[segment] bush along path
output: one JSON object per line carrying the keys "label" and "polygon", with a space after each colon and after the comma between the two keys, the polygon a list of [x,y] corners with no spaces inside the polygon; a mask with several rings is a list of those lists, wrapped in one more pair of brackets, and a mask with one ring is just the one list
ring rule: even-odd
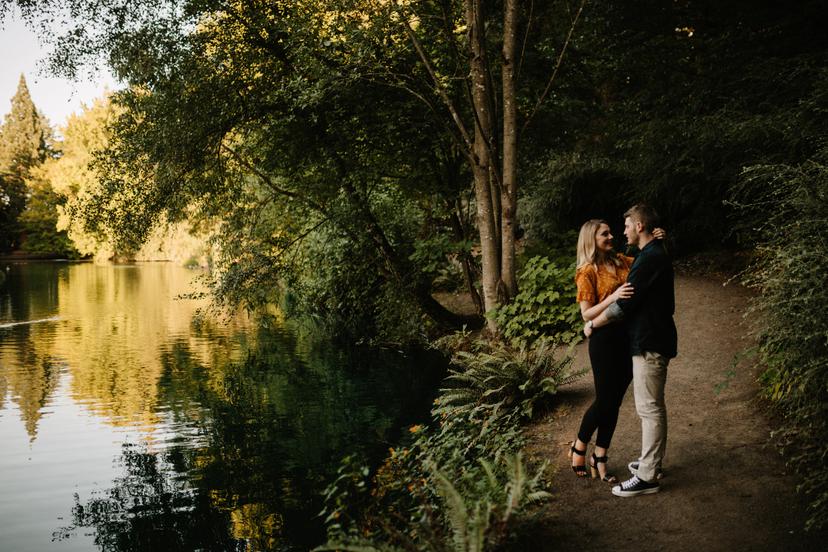
{"label": "bush along path", "polygon": [[[676,280],[676,322],[679,333],[679,356],[670,363],[666,390],[669,430],[661,493],[624,499],[612,496],[609,483],[574,477],[565,453],[576,432],[580,417],[592,399],[592,377],[586,377],[560,391],[557,408],[533,422],[526,431],[528,442],[524,454],[532,461],[550,460],[551,500],[542,506],[542,519],[529,534],[520,535],[519,548],[527,550],[700,551],[818,550],[824,546],[825,533],[807,533],[803,530],[807,501],[796,493],[797,479],[788,471],[771,434],[774,423],[767,407],[759,397],[758,370],[744,352],[752,346],[743,317],[750,293],[735,285],[723,286],[722,279],[680,275]],[[640,426],[630,388],[624,402],[610,453],[610,470],[621,479],[627,479],[626,463],[638,457],[640,442]],[[590,366],[584,344],[579,346],[574,368]]]}

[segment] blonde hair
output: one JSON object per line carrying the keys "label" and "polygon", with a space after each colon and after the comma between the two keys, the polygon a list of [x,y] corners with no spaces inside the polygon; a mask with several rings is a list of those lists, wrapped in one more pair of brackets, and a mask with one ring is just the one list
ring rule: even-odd
{"label": "blonde hair", "polygon": [[647,204],[639,203],[627,210],[624,214],[624,218],[630,218],[635,222],[640,222],[646,232],[651,233],[659,224],[659,217],[655,210]]}
{"label": "blonde hair", "polygon": [[602,224],[609,226],[607,222],[601,219],[592,219],[585,222],[580,229],[577,245],[577,257],[576,270],[588,264],[592,264],[597,268],[598,264],[610,263],[617,264],[619,262],[615,255],[607,255],[596,248],[596,235],[599,228]]}

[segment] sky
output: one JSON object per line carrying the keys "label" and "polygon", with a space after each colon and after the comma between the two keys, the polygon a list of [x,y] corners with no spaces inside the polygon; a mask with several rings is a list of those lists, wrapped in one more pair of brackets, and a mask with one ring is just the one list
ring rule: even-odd
{"label": "sky", "polygon": [[52,127],[58,127],[64,124],[69,114],[80,111],[82,104],[89,105],[92,100],[103,95],[107,89],[112,90],[117,88],[114,78],[108,72],[103,72],[97,81],[73,81],[48,75],[41,68],[39,62],[45,58],[48,51],[39,44],[36,33],[27,27],[13,10],[0,20],[0,118],[4,118],[10,110],[10,100],[16,91],[21,73],[25,75],[32,99],[36,107],[45,114]]}

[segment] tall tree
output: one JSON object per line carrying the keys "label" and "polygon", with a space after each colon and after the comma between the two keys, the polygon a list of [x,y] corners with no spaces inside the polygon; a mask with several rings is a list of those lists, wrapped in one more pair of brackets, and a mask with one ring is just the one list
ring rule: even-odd
{"label": "tall tree", "polygon": [[25,180],[29,177],[31,169],[42,163],[47,157],[50,132],[48,125],[33,103],[23,74],[21,74],[17,90],[11,101],[11,109],[0,128],[0,247],[4,250],[15,249],[20,246],[22,231],[19,218],[26,208],[28,195]]}
{"label": "tall tree", "polygon": [[33,103],[26,83],[25,76],[21,74],[17,90],[11,101],[11,110],[6,116],[3,124],[0,128],[0,170],[10,173],[22,178],[27,177],[31,168],[43,162],[47,158],[50,133],[48,125]]}
{"label": "tall tree", "polygon": [[[406,2],[395,0],[394,5],[422,64],[431,78],[434,94],[442,105],[444,125],[455,128],[455,135],[473,176],[481,254],[483,299],[486,313],[510,300],[517,292],[515,245],[517,225],[518,171],[520,163],[519,138],[546,100],[585,4],[585,0],[573,7],[550,4],[536,8],[532,2],[528,7],[517,0],[504,0],[499,3],[470,0],[459,2]],[[464,81],[465,94],[451,96],[443,71],[445,60],[435,59],[435,46],[441,42],[448,51],[457,52],[457,61],[463,67],[462,78],[455,69],[455,79]],[[534,59],[546,67],[546,79],[531,78],[521,85],[519,71],[525,56],[541,53]],[[530,35],[538,37],[551,30],[565,30],[556,48],[544,50],[540,40],[530,41]],[[498,331],[494,317],[488,316],[488,329],[494,334]],[[465,31],[465,41],[457,40],[458,28]],[[518,52],[518,37],[523,34],[522,51]],[[546,23],[535,22],[532,16],[544,18]]]}
{"label": "tall tree", "polygon": [[[48,248],[59,243],[63,245],[62,249],[51,248],[51,252],[70,252],[66,239],[70,240],[73,248],[82,255],[99,255],[104,259],[113,254],[107,236],[90,236],[77,221],[73,221],[70,215],[73,205],[92,192],[98,184],[98,176],[90,165],[94,158],[94,152],[103,148],[107,140],[106,123],[115,118],[108,98],[97,98],[77,113],[70,115],[65,125],[59,128],[62,139],[56,143],[60,156],[47,159],[43,164],[32,170],[28,184],[32,191],[32,200],[26,214],[22,217],[24,221],[29,217],[44,227],[41,236],[54,235],[42,245]],[[31,212],[38,206],[41,213]],[[33,246],[30,239],[25,246]],[[26,238],[32,237],[30,231]]]}

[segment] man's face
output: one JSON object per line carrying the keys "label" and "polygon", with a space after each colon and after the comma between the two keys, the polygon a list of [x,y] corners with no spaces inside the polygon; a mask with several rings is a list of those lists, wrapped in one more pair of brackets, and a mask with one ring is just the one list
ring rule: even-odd
{"label": "man's face", "polygon": [[624,233],[627,239],[628,245],[634,246],[638,246],[639,240],[639,230],[640,224],[634,221],[629,217],[625,217],[625,224]]}

